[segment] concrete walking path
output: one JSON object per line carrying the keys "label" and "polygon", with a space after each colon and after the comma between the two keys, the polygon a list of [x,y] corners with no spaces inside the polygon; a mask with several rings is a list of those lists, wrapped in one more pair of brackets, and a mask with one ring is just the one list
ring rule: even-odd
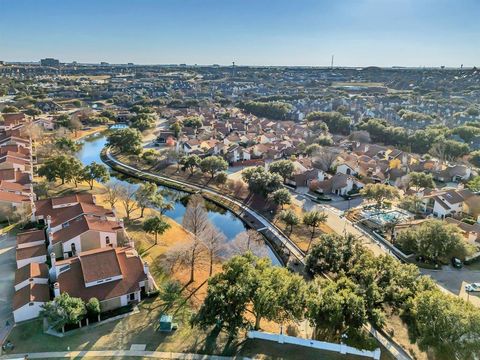
{"label": "concrete walking path", "polygon": [[40,359],[63,358],[100,358],[104,357],[121,359],[123,357],[137,357],[163,359],[194,360],[250,360],[250,358],[244,357],[233,357],[210,355],[187,353],[160,352],[154,351],[126,350],[105,350],[103,351],[78,351],[56,352],[45,352],[5,355],[0,357],[2,359],[25,359],[25,355],[28,355],[28,359]]}

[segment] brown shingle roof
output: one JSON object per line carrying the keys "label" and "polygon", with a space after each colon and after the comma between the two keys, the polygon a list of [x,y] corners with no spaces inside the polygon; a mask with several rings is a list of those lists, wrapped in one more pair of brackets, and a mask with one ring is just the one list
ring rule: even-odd
{"label": "brown shingle roof", "polygon": [[32,283],[28,286],[26,286],[15,292],[13,299],[13,310],[16,310],[27,304],[31,302],[46,302],[50,300],[49,286],[46,284],[38,284]]}
{"label": "brown shingle roof", "polygon": [[98,280],[109,278],[122,275],[122,273],[118,259],[114,248],[103,248],[87,251],[82,253],[78,256],[80,260],[84,281],[87,283],[94,282]]}
{"label": "brown shingle roof", "polygon": [[70,197],[66,200],[50,199],[35,201],[36,211],[36,216],[42,216],[46,219],[49,214],[51,217],[53,227],[64,223],[84,214],[87,214],[99,216],[106,216],[113,217],[114,213],[110,210],[104,208],[100,206],[93,204],[93,200],[91,196],[84,197],[79,195],[77,195],[80,202],[74,205],[61,208],[53,208],[53,200],[55,200],[55,204],[69,203],[71,201]]}
{"label": "brown shingle roof", "polygon": [[16,251],[16,257],[17,261],[27,259],[44,255],[45,257],[47,254],[47,250],[44,244],[25,248],[17,248]]}
{"label": "brown shingle roof", "polygon": [[[141,258],[131,253],[135,251],[130,248],[116,248],[114,249],[123,278],[118,280],[103,283],[93,286],[85,287],[83,267],[78,257],[71,258],[57,263],[57,266],[64,264],[70,264],[70,269],[59,274],[58,281],[61,292],[66,292],[72,296],[81,298],[86,301],[93,297],[95,297],[101,301],[113,298],[140,290],[139,282],[146,280],[146,276],[143,270],[143,266]],[[90,253],[100,252],[104,249],[98,249],[87,252]]]}
{"label": "brown shingle roof", "polygon": [[15,275],[15,285],[19,284],[22,282],[31,278],[41,278],[48,279],[48,267],[45,263],[39,264],[41,263],[31,263],[16,270]]}
{"label": "brown shingle roof", "polygon": [[114,233],[122,228],[118,223],[113,221],[103,220],[97,217],[86,215],[84,215],[68,223],[68,225],[60,230],[56,231],[53,235],[52,243],[55,244],[59,242],[67,241],[90,230]]}
{"label": "brown shingle roof", "polygon": [[17,239],[17,244],[25,244],[40,241],[46,241],[45,231],[43,230],[27,230],[29,231],[22,232],[17,234],[16,241]]}

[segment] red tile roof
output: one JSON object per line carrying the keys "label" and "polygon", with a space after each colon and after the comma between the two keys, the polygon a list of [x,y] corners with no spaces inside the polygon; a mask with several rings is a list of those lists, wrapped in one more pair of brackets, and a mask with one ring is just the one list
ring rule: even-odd
{"label": "red tile roof", "polygon": [[31,263],[16,270],[15,275],[15,286],[26,280],[33,278],[39,278],[48,279],[48,267],[45,263],[39,264],[41,263]]}

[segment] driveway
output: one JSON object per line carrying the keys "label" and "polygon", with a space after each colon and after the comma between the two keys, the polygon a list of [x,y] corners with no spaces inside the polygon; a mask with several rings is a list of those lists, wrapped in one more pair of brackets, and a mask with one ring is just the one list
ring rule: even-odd
{"label": "driveway", "polygon": [[8,235],[0,235],[0,336],[8,320],[10,324],[13,324],[12,307],[12,301],[14,290],[14,282],[16,266],[15,252],[16,240],[15,236],[13,236],[6,234]]}

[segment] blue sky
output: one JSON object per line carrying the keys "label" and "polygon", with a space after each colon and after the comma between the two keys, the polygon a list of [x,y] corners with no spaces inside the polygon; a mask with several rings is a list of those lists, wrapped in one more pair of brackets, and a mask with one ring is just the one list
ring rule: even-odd
{"label": "blue sky", "polygon": [[254,65],[303,65],[324,66],[330,64],[331,55],[335,53],[335,64],[339,66],[395,65],[410,66],[467,66],[480,65],[480,0],[129,0],[0,0],[0,60],[13,61],[36,61],[44,57],[55,57],[62,61],[97,62],[152,64],[184,63],[191,64],[230,64],[234,59],[237,64]]}

